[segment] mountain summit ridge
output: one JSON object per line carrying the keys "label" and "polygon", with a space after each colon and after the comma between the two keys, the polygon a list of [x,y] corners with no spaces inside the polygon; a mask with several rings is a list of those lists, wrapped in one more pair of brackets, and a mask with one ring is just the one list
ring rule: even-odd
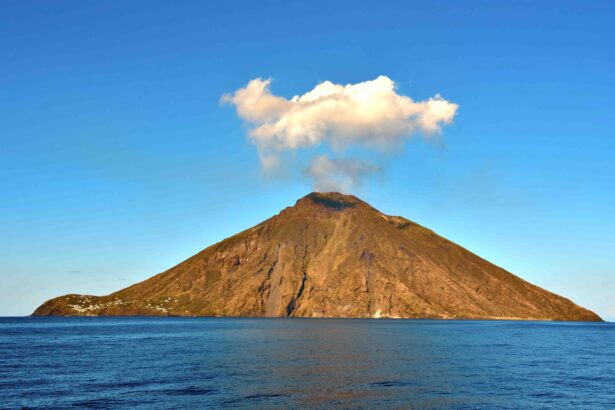
{"label": "mountain summit ridge", "polygon": [[211,246],[164,272],[107,296],[67,295],[49,300],[34,311],[33,316],[60,315],[78,316],[115,315],[197,316],[419,318],[601,321],[600,317],[564,298],[531,284],[427,229],[403,217],[386,215],[353,195],[313,192],[301,198],[292,206],[255,226]]}

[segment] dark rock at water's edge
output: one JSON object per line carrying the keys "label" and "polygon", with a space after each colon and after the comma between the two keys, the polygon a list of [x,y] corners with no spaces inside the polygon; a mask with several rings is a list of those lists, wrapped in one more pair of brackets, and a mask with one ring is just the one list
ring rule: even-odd
{"label": "dark rock at water's edge", "polygon": [[427,229],[402,217],[385,215],[354,196],[331,193],[312,193],[301,199],[292,207],[250,229],[209,247],[178,265],[149,279],[107,296],[67,295],[47,301],[34,312],[33,316],[97,316],[101,315],[194,316],[409,318],[602,321],[600,317],[564,298],[533,285],[483,259]]}

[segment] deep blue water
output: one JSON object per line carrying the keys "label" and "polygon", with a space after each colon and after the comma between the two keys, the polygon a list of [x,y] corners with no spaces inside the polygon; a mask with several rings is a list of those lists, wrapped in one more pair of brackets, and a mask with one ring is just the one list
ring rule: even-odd
{"label": "deep blue water", "polygon": [[162,318],[0,318],[0,406],[10,408],[90,407],[95,408],[188,408],[235,407],[264,408],[306,407],[379,408],[615,408],[615,328],[613,324],[484,321],[426,321],[402,320]]}

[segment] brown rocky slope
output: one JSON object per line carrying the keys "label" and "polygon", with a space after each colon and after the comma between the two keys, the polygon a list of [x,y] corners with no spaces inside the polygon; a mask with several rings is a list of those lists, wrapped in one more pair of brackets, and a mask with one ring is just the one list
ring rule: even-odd
{"label": "brown rocky slope", "polygon": [[209,247],[178,265],[149,279],[107,296],[67,295],[47,301],[34,312],[34,316],[61,315],[255,316],[435,318],[507,319],[601,321],[596,314],[575,304],[569,300],[533,285],[494,265],[427,229],[402,217],[385,215],[355,197],[336,193],[312,193],[301,199],[292,207],[254,227]]}

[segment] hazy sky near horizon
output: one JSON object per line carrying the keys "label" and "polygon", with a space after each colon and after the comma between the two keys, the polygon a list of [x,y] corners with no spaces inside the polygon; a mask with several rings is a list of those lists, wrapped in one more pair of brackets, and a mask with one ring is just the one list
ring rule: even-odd
{"label": "hazy sky near horizon", "polygon": [[396,82],[396,92],[422,102],[437,94],[459,106],[454,118],[435,139],[414,137],[383,153],[352,147],[343,154],[378,163],[378,170],[351,191],[383,212],[410,218],[523,278],[615,320],[615,38],[615,2],[455,1],[403,2],[163,2],[4,1],[0,9],[0,315],[27,315],[46,299],[68,293],[106,294],[147,278],[174,265],[211,244],[266,219],[311,191],[313,183],[297,164],[315,155],[339,155],[327,145],[291,154],[278,172],[264,173],[256,146],[249,139],[250,127],[239,118],[232,104],[221,104],[221,97],[246,86],[253,78],[271,79],[270,92],[285,99],[304,94],[326,79],[336,84],[355,84],[385,76]]}

